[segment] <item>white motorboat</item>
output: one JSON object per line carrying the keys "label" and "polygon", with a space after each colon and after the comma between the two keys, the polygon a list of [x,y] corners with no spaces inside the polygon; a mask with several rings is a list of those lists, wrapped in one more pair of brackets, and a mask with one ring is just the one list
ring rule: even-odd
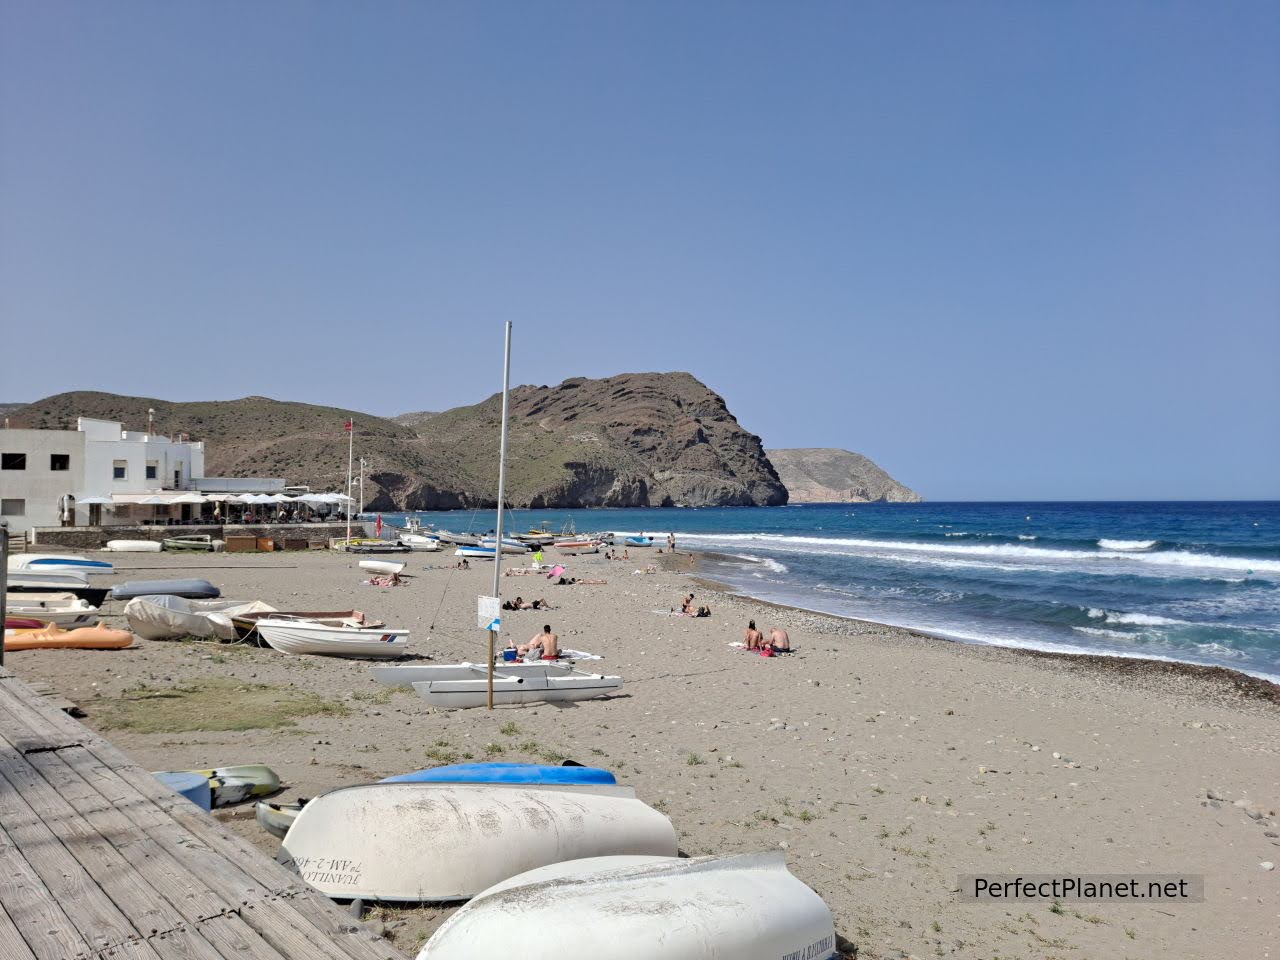
{"label": "white motorboat", "polygon": [[404,571],[406,563],[401,562],[374,560],[359,560],[359,567],[370,572],[385,575],[398,575]]}
{"label": "white motorboat", "polygon": [[113,564],[108,561],[68,555],[28,554],[9,555],[7,566],[9,571],[40,573],[80,572],[87,575],[108,574],[113,573]]}
{"label": "white motorboat", "polygon": [[32,572],[23,570],[8,573],[6,593],[70,593],[85,600],[93,606],[100,606],[111,591],[109,587],[90,587],[87,575],[81,572],[72,570],[61,572]]}
{"label": "white motorboat", "polygon": [[[470,680],[479,677],[488,679],[485,665],[465,662],[458,664],[414,664],[380,665],[371,666],[369,670],[378,682],[391,686],[410,686],[416,682],[455,680]],[[528,662],[517,661],[495,664],[495,673],[518,676],[545,676],[548,672],[567,673],[573,669],[572,661],[546,661]]]}
{"label": "white motorboat", "polygon": [[474,559],[494,559],[495,552],[492,547],[465,545],[460,545],[455,551],[454,555],[458,557]]}
{"label": "white motorboat", "polygon": [[108,540],[105,549],[112,552],[160,552],[163,547],[162,541],[138,540],[131,540],[122,539],[118,540]]}
{"label": "white motorboat", "polygon": [[260,601],[245,601],[222,599],[207,600],[191,599],[170,595],[144,595],[129,600],[123,611],[133,633],[147,640],[165,640],[185,637],[212,638],[223,640],[237,640],[237,633],[232,618],[249,614],[275,612],[275,608]]}
{"label": "white motorboat", "polygon": [[461,533],[454,533],[444,529],[435,531],[435,534],[443,543],[458,546],[477,546],[480,542],[480,537],[476,535]]}
{"label": "white motorboat", "polygon": [[514,876],[481,892],[440,926],[418,955],[418,960],[470,960],[477,957],[519,957],[523,960],[771,960],[832,960],[837,957],[833,916],[819,895],[788,871],[783,854],[767,853],[683,859],[665,857],[611,856],[555,863]]}
{"label": "white motorboat", "polygon": [[342,620],[322,620],[294,618],[280,616],[256,619],[257,634],[270,646],[284,653],[324,655],[365,658],[390,658],[402,656],[407,652],[409,630],[383,627],[361,627]]}
{"label": "white motorboat", "polygon": [[[623,677],[592,674],[572,669],[567,671],[554,668],[540,674],[535,671],[506,671],[505,666],[495,668],[493,683],[493,701],[496,705],[547,702],[575,702],[605,696],[622,689]],[[488,672],[482,667],[473,665],[474,678],[416,681],[412,685],[416,693],[431,705],[447,709],[457,709],[486,706],[488,698]]]}
{"label": "white motorboat", "polygon": [[599,552],[599,542],[594,540],[581,538],[556,541],[553,545],[558,551],[571,554],[593,554]]}
{"label": "white motorboat", "polygon": [[309,801],[299,812],[282,843],[280,859],[320,892],[332,898],[418,903],[465,900],[496,883],[536,867],[567,860],[604,855],[676,856],[678,837],[666,816],[637,800],[631,788],[618,786],[399,782],[339,788]]}
{"label": "white motorboat", "polygon": [[6,594],[6,616],[39,620],[44,623],[53,623],[62,628],[86,625],[97,621],[98,608],[70,592],[19,592]]}

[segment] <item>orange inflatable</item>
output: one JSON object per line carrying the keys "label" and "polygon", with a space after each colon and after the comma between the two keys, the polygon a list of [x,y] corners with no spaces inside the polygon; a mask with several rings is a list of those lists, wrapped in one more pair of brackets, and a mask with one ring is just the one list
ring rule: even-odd
{"label": "orange inflatable", "polygon": [[36,629],[5,630],[4,647],[5,652],[26,650],[67,648],[78,649],[120,649],[130,646],[134,636],[128,631],[108,629],[100,623],[92,627],[82,627],[65,631],[52,624]]}

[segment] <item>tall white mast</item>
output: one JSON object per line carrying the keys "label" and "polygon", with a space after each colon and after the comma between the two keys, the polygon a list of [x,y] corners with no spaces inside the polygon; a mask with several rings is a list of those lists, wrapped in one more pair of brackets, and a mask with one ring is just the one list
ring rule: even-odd
{"label": "tall white mast", "polygon": [[[496,598],[500,597],[501,573],[501,559],[503,551],[503,510],[505,490],[505,469],[507,444],[509,406],[509,378],[512,325],[509,320],[505,325],[505,337],[503,371],[502,407],[499,458],[499,473],[497,497],[497,521],[496,525],[493,590],[492,595]],[[494,665],[496,636],[494,630],[489,630],[489,642],[487,700],[488,710],[493,708]]]}
{"label": "tall white mast", "polygon": [[349,550],[351,537],[352,471],[353,465],[352,461],[353,449],[354,423],[353,418],[349,417],[347,425],[349,440],[348,473],[346,493],[347,497],[346,504],[346,512],[347,516],[346,533],[347,546]]}

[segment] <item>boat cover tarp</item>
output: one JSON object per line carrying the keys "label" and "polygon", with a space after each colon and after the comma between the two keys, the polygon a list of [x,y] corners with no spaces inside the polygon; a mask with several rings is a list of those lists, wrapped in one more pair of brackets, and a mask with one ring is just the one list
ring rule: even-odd
{"label": "boat cover tarp", "polygon": [[155,640],[175,639],[188,636],[226,640],[234,640],[238,637],[230,618],[244,614],[274,612],[274,608],[265,602],[222,599],[216,600],[196,600],[174,595],[146,595],[133,598],[126,604],[124,613],[133,632],[144,639]]}

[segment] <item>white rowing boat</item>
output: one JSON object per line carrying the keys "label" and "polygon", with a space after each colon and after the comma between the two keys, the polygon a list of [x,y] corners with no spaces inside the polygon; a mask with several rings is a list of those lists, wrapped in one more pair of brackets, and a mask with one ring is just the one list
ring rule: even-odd
{"label": "white rowing boat", "polygon": [[442,550],[441,540],[437,537],[413,533],[400,533],[399,542],[416,552],[436,552]]}
{"label": "white rowing boat", "polygon": [[390,658],[402,656],[407,652],[409,630],[380,627],[371,628],[356,626],[341,620],[317,620],[283,617],[267,617],[256,620],[257,633],[271,647],[285,653],[370,658]]}
{"label": "white rowing boat", "polygon": [[781,854],[769,853],[683,859],[663,857],[610,856],[557,863],[509,878],[484,890],[447,920],[425,944],[417,960],[470,960],[477,957],[519,957],[523,960],[771,960],[830,960],[837,956],[832,915],[819,895],[790,873]]}
{"label": "white rowing boat", "polygon": [[53,623],[62,628],[86,625],[97,621],[99,608],[70,592],[18,592],[6,594],[6,617],[36,619],[44,623]]}
{"label": "white rowing boat", "polygon": [[639,801],[629,787],[596,785],[556,786],[401,782],[339,788],[309,801],[300,811],[282,843],[280,859],[319,892],[336,899],[366,899],[393,902],[439,902],[465,900],[496,883],[533,868],[570,859],[617,854],[675,856],[678,837],[666,816]]}
{"label": "white rowing boat", "polygon": [[[566,671],[555,667],[541,671],[508,671],[505,665],[495,668],[493,683],[493,702],[497,705],[549,702],[574,702],[610,695],[623,687],[623,677],[591,674],[571,669]],[[488,700],[488,673],[483,666],[467,664],[472,670],[472,678],[417,681],[412,683],[415,692],[431,705],[446,709],[458,709],[485,706]]]}

